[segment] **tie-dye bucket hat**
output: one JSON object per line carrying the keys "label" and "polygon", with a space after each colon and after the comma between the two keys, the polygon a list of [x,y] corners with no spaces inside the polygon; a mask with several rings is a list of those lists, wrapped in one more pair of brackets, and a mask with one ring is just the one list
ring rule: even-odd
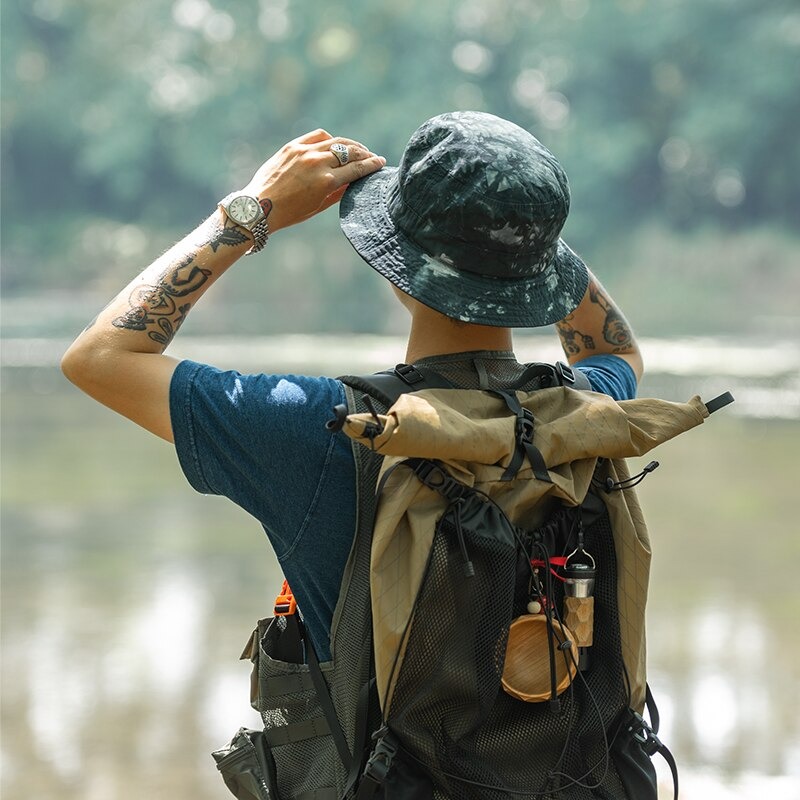
{"label": "tie-dye bucket hat", "polygon": [[355,249],[370,266],[416,300],[448,316],[469,323],[507,327],[540,327],[563,319],[579,304],[588,284],[587,266],[559,237],[568,213],[570,198],[567,177],[554,155],[526,130],[506,120],[482,112],[453,112],[431,118],[416,130],[405,149],[399,167],[387,167],[351,184],[340,203],[341,228]]}

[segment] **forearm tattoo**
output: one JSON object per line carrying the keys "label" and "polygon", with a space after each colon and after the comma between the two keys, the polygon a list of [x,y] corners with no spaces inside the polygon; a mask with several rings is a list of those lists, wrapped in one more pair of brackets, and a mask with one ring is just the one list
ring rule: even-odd
{"label": "forearm tattoo", "polygon": [[166,347],[176,334],[192,306],[189,297],[200,289],[210,278],[212,270],[200,266],[197,261],[206,247],[215,253],[222,247],[234,247],[249,242],[247,235],[236,225],[228,220],[223,223],[215,219],[210,219],[209,224],[201,228],[201,239],[191,246],[197,248],[195,253],[184,256],[165,269],[157,283],[140,285],[129,296],[129,310],[112,320],[112,325],[121,329],[145,332],[150,339]]}
{"label": "forearm tattoo", "polygon": [[243,244],[249,240],[246,234],[237,226],[227,221],[224,225],[218,226],[209,242],[211,249],[216,253],[220,246],[224,245],[229,246],[235,246]]}
{"label": "forearm tattoo", "polygon": [[191,308],[191,302],[180,302],[198,290],[211,276],[211,270],[202,268],[195,264],[195,255],[188,255],[179,263],[169,266],[156,285],[148,284],[137,287],[131,294],[129,299],[130,309],[124,314],[112,320],[112,324],[118,328],[139,331],[146,331],[149,338],[165,346],[169,344]]}

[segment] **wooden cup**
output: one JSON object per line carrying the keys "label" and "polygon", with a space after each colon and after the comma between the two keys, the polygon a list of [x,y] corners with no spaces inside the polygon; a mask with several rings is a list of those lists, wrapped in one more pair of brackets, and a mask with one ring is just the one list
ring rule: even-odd
{"label": "wooden cup", "polygon": [[[510,626],[503,672],[501,682],[505,691],[512,696],[526,702],[541,702],[551,698],[550,661],[548,639],[549,631],[545,614],[522,615],[514,620]],[[559,638],[571,642],[567,651],[558,650],[558,639],[554,640],[555,653],[556,693],[560,694],[569,686],[577,670],[578,651],[574,635],[557,621],[553,619],[553,626],[559,634]]]}

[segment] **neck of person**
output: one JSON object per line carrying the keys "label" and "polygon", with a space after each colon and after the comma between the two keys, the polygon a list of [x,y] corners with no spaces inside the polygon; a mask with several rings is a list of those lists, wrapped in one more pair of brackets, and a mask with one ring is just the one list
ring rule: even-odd
{"label": "neck of person", "polygon": [[482,350],[497,351],[509,351],[513,349],[512,333],[510,328],[479,325],[459,322],[416,302],[411,310],[412,321],[406,353],[406,362],[410,364],[427,357]]}

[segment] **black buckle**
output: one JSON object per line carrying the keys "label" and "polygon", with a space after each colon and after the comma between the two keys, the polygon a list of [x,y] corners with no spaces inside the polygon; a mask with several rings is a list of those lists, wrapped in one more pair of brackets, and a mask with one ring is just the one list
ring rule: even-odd
{"label": "black buckle", "polygon": [[395,375],[405,382],[407,385],[412,386],[425,381],[424,377],[415,366],[407,364],[399,364],[395,366],[394,371]]}
{"label": "black buckle", "polygon": [[416,464],[413,469],[419,480],[427,487],[439,493],[447,499],[454,500],[464,496],[468,488],[448,474],[442,467],[432,461],[423,460]]}
{"label": "black buckle", "polygon": [[396,740],[387,727],[383,727],[372,736],[377,738],[377,742],[368,760],[363,773],[364,778],[373,781],[379,785],[383,783],[391,768],[399,747]]}
{"label": "black buckle", "polygon": [[665,748],[663,744],[641,715],[636,712],[632,712],[633,718],[633,722],[627,727],[635,740],[641,744],[643,751],[649,756],[653,756],[656,752],[660,752]]}
{"label": "black buckle", "polygon": [[561,385],[570,384],[574,384],[576,380],[574,371],[573,371],[572,367],[565,363],[558,361],[555,366],[556,372],[558,373]]}
{"label": "black buckle", "polygon": [[526,408],[522,408],[522,414],[516,418],[515,431],[516,438],[519,443],[532,443],[533,439],[534,425],[534,418],[532,412]]}

